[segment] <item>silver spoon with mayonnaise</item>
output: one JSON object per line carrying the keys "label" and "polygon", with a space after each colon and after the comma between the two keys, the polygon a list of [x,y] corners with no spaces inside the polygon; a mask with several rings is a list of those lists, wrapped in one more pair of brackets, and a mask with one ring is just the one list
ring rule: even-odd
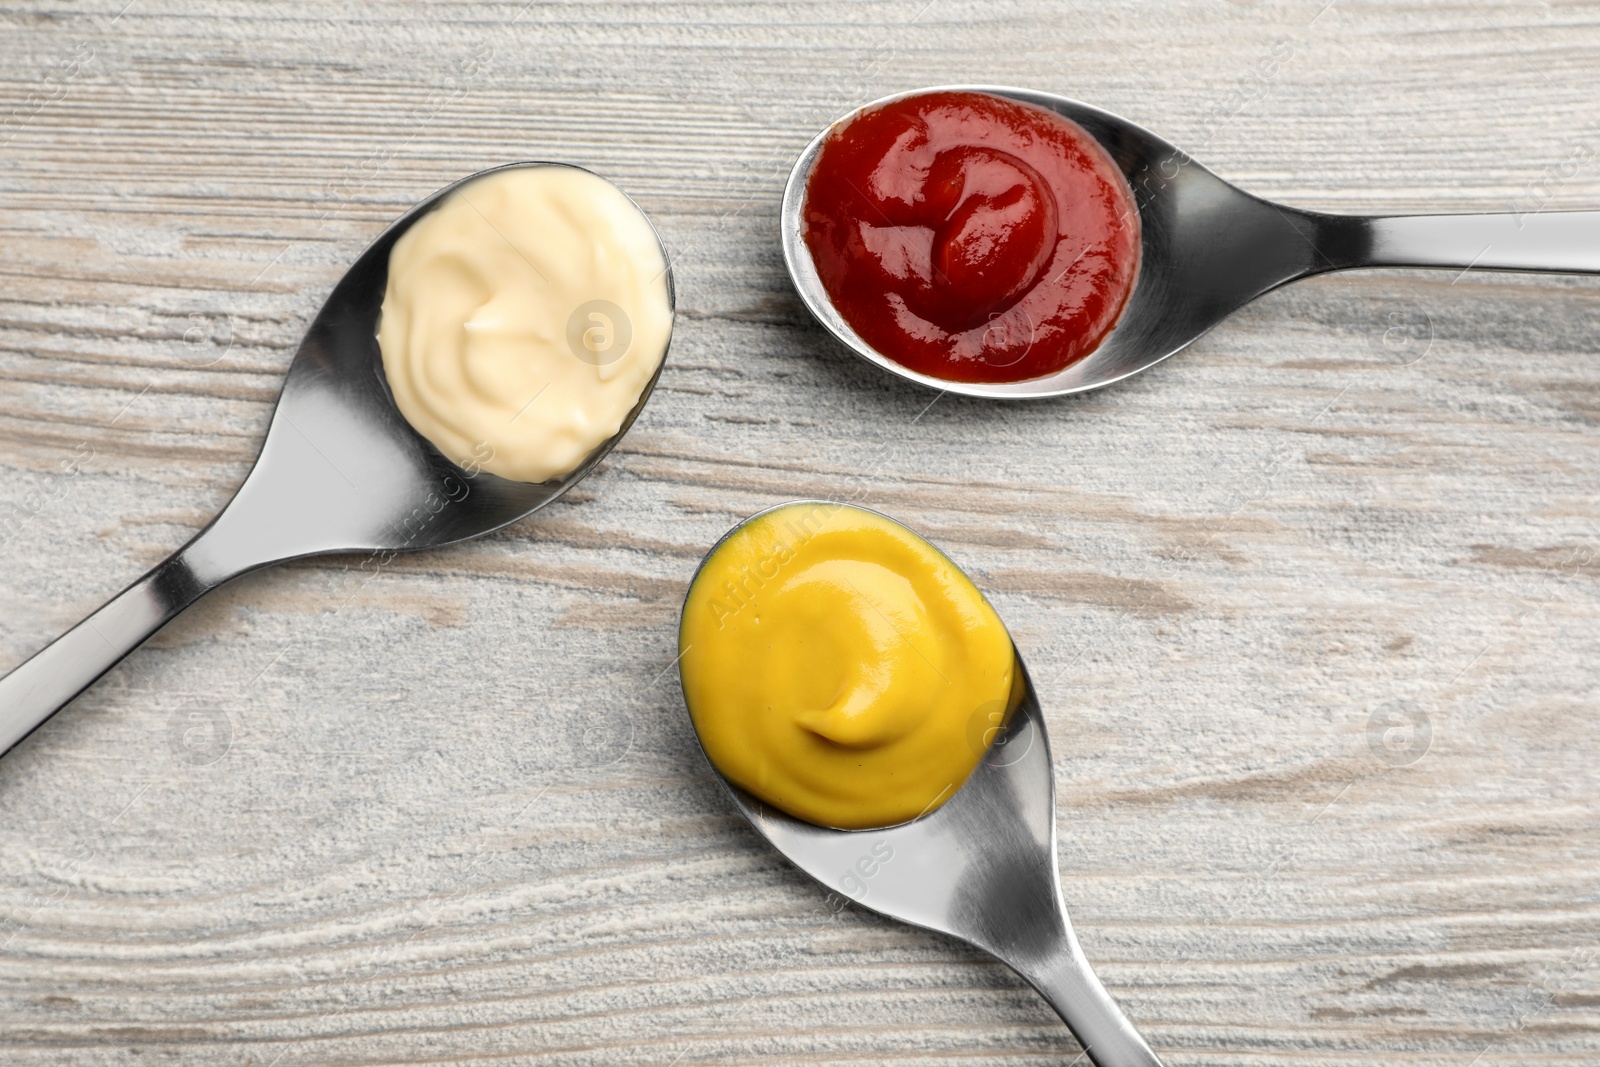
{"label": "silver spoon with mayonnaise", "polygon": [[199,597],[237,576],[283,560],[332,553],[371,552],[381,566],[395,552],[435,548],[498,530],[553,501],[589,473],[626,433],[651,395],[670,340],[674,298],[670,263],[649,219],[618,188],[591,172],[564,164],[524,162],[478,172],[425,199],[381,234],[334,287],[291,363],[258,460],[230,503],[194,538],[102,607],[0,680],[0,754],[10,749]]}

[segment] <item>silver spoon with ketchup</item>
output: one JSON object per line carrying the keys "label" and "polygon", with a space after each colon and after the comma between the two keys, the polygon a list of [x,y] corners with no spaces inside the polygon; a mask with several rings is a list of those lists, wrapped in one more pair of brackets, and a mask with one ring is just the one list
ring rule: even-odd
{"label": "silver spoon with ketchup", "polygon": [[[922,385],[966,395],[1001,398],[1040,398],[1081,392],[1118,382],[1173,355],[1253,299],[1284,284],[1329,271],[1378,267],[1403,267],[1600,274],[1600,211],[1367,217],[1324,214],[1275,204],[1246,193],[1217,177],[1178,148],[1131,122],[1069,98],[1032,90],[984,86],[948,86],[885,97],[848,114],[816,137],[799,156],[787,183],[781,209],[782,245],[789,273],[809,310],[832,334],[865,360]],[[853,320],[830,295],[806,236],[806,196],[829,138],[862,116],[934,92],[996,98],[1044,109],[1072,121],[1093,139],[1126,181],[1138,214],[1138,268],[1120,315],[1086,355],[1027,380],[961,381],[905,365],[862,337],[868,325],[857,312]],[[938,318],[939,307],[920,309],[913,304],[885,304],[887,316]],[[889,228],[901,219],[867,218],[861,232],[894,238]],[[911,270],[891,261],[888,272]]]}

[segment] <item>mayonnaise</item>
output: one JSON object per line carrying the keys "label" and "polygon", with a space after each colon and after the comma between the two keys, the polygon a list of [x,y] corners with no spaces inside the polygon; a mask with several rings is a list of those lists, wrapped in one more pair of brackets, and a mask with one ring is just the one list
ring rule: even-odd
{"label": "mayonnaise", "polygon": [[378,335],[386,377],[398,408],[414,428],[457,465],[529,483],[550,480],[573,470],[591,451],[616,433],[662,362],[672,323],[666,261],[654,231],[639,209],[609,181],[574,167],[546,165],[499,170],[455,190],[401,236],[392,249]]}

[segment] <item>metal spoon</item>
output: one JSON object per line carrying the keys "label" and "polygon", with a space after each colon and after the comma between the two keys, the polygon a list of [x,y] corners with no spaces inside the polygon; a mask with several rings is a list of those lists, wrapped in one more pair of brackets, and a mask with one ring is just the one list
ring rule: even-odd
{"label": "metal spoon", "polygon": [[[1097,1067],[1160,1067],[1160,1061],[1109,995],[1085,959],[1066,913],[1056,864],[1055,795],[1049,744],[1036,692],[1019,653],[1016,663],[1023,679],[1023,695],[1003,722],[977,722],[980,731],[994,731],[993,739],[973,774],[946,804],[912,822],[877,830],[845,831],[807,823],[772,808],[717,773],[739,810],[762,836],[799,869],[823,885],[884,916],[959,938],[1008,964],[1050,1003]],[[711,555],[743,522],[706,553]]]}
{"label": "metal spoon", "polygon": [[[203,594],[240,575],[275,562],[320,554],[366,551],[388,553],[447,545],[494,531],[550,503],[588,474],[626,433],[650,396],[661,369],[649,381],[619,430],[565,477],[533,485],[459,467],[416,433],[394,405],[383,372],[376,331],[392,245],[415,222],[457,187],[501,169],[567,165],[526,161],[481,171],[446,187],[420,203],[381,234],[337,284],[310,327],[290,367],[257,463],[228,505],[192,540],[79,624],[0,679],[0,755],[12,747]],[[668,266],[669,308],[674,293]]]}
{"label": "metal spoon", "polygon": [[[1242,191],[1212,174],[1181,150],[1132,122],[1069,98],[1033,90],[980,86],[944,86],[888,96],[849,113],[811,142],[796,161],[785,190],[781,211],[782,246],[788,270],[803,301],[824,327],[862,358],[902,377],[939,390],[982,397],[1031,398],[1064,395],[1112,384],[1150,367],[1187,346],[1244,304],[1285,283],[1329,271],[1375,267],[1406,267],[1583,273],[1600,273],[1600,211],[1369,217],[1330,215],[1274,204]],[[1040,106],[1072,119],[1096,138],[1120,167],[1134,192],[1142,227],[1142,259],[1135,289],[1116,328],[1092,354],[1052,375],[1015,383],[971,383],[942,380],[910,370],[873,349],[841,317],[823,288],[803,237],[802,206],[809,176],[830,130],[861,112],[904,97],[935,91],[982,92]]]}

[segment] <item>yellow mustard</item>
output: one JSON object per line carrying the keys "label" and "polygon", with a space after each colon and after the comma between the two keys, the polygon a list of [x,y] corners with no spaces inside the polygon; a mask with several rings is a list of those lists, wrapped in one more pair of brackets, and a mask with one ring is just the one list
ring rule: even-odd
{"label": "yellow mustard", "polygon": [[811,823],[846,829],[875,828],[908,821],[937,808],[956,792],[979,762],[1013,696],[1015,649],[1001,620],[969,578],[927,541],[882,515],[849,505],[804,501],[765,512],[735,530],[705,561],[687,597],[680,628],[680,667],[687,704],[703,747],[723,776],[764,801]]}

